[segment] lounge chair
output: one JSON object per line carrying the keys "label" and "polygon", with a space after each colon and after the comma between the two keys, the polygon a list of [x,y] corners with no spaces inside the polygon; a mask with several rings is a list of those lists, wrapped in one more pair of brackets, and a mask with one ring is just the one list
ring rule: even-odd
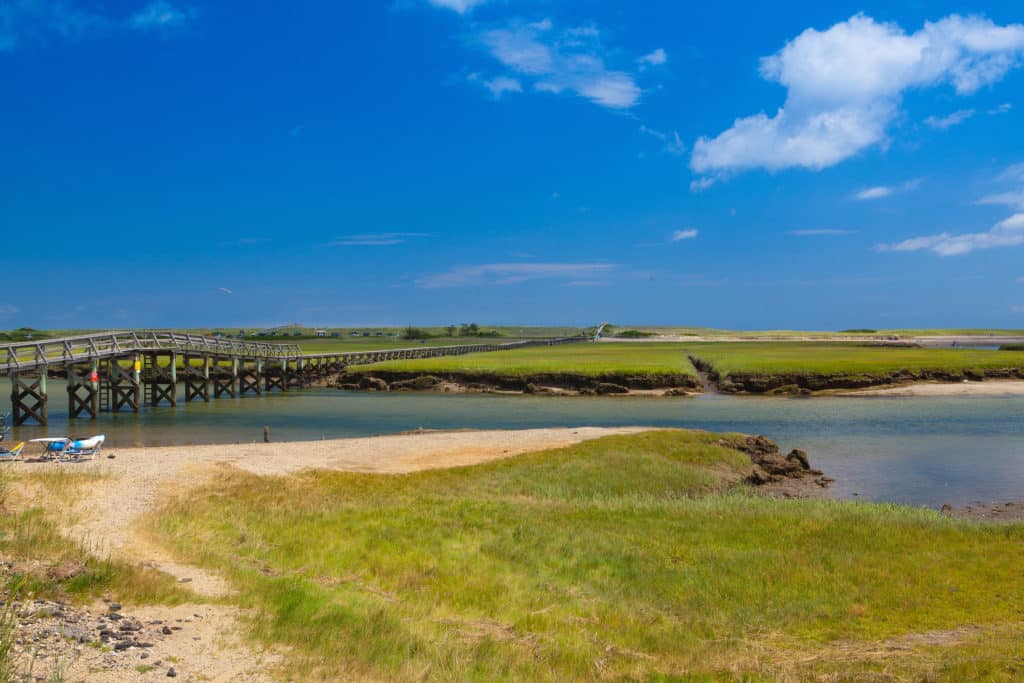
{"label": "lounge chair", "polygon": [[24,442],[20,442],[10,449],[0,448],[0,461],[7,460],[15,460],[19,458],[24,448],[25,444]]}
{"label": "lounge chair", "polygon": [[99,454],[105,439],[105,435],[96,435],[86,439],[77,439],[72,441],[64,451],[64,455],[70,458],[77,459],[92,458]]}
{"label": "lounge chair", "polygon": [[60,459],[64,456],[65,452],[71,443],[71,439],[64,437],[44,437],[30,440],[34,443],[41,443],[43,446],[43,453],[42,457],[45,459],[56,460]]}

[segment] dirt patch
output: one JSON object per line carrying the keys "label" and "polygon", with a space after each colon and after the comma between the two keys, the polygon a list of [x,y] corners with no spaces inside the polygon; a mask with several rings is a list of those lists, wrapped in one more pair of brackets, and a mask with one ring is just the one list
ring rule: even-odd
{"label": "dirt patch", "polygon": [[1000,503],[976,503],[961,507],[954,507],[950,505],[944,505],[941,511],[951,516],[968,519],[987,521],[1018,522],[1024,519],[1024,501],[1009,501]]}

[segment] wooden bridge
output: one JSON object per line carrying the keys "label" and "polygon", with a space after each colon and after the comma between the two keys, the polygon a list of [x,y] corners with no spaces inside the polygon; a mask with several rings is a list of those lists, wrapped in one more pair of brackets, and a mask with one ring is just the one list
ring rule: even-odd
{"label": "wooden bridge", "polygon": [[316,354],[303,353],[297,344],[281,344],[162,331],[111,332],[0,345],[0,376],[10,376],[13,424],[20,425],[31,419],[43,425],[48,423],[47,377],[66,375],[70,418],[97,418],[101,412],[139,411],[140,406],[177,405],[178,384],[183,384],[185,402],[258,394],[275,389],[285,391],[301,388],[326,375],[343,371],[347,366],[385,361],[487,352],[582,341],[581,337],[508,342]]}

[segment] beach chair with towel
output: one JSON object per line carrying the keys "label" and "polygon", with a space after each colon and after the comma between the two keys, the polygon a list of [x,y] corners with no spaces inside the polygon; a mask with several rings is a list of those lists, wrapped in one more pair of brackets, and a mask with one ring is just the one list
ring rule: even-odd
{"label": "beach chair with towel", "polygon": [[0,461],[11,460],[15,460],[19,459],[25,445],[25,442],[20,442],[10,449],[0,448]]}
{"label": "beach chair with towel", "polygon": [[71,443],[71,439],[64,437],[44,437],[30,440],[33,443],[38,443],[42,444],[43,450],[42,458],[49,460],[59,460],[63,458],[66,450]]}
{"label": "beach chair with towel", "polygon": [[100,434],[86,439],[76,439],[70,442],[64,452],[65,458],[77,460],[93,458],[99,454],[105,439],[105,435]]}

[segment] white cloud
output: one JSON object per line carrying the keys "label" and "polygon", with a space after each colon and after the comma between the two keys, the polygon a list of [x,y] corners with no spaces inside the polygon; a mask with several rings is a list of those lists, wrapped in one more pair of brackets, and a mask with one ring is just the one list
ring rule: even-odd
{"label": "white cloud", "polygon": [[218,287],[218,291],[219,291],[227,295],[233,295],[233,290],[230,289],[225,287]]}
{"label": "white cloud", "polygon": [[865,149],[886,143],[888,127],[899,113],[902,94],[909,89],[951,84],[957,95],[967,95],[998,81],[1012,68],[1017,67],[1024,52],[1024,25],[999,26],[984,18],[951,15],[909,34],[895,24],[880,23],[860,13],[824,31],[807,29],[772,56],[761,59],[761,76],[787,87],[786,103],[772,116],[762,113],[735,120],[732,127],[713,138],[701,137],[694,146],[690,167],[698,173],[723,174],[755,168],[775,170],[797,167],[819,170],[836,164]]}
{"label": "white cloud", "polygon": [[460,14],[464,14],[476,7],[483,4],[487,0],[428,0],[429,4],[435,7],[449,9],[454,11]]}
{"label": "white cloud", "polygon": [[953,112],[946,116],[942,117],[930,116],[925,119],[924,123],[928,126],[935,129],[944,130],[962,123],[971,118],[977,112],[973,109],[965,109]]}
{"label": "white cloud", "polygon": [[675,230],[671,235],[670,241],[675,242],[696,238],[698,235],[698,230],[694,229]]}
{"label": "white cloud", "polygon": [[664,65],[667,61],[667,54],[665,50],[661,48],[659,48],[639,58],[637,61],[643,64],[652,65]]}
{"label": "white cloud", "polygon": [[564,92],[574,93],[598,105],[614,109],[626,109],[638,103],[642,92],[631,73],[608,68],[605,63],[605,50],[602,44],[600,31],[592,26],[580,26],[556,32],[550,19],[531,23],[512,23],[503,28],[483,31],[477,38],[491,55],[520,79],[529,79],[536,91],[556,94]]}
{"label": "white cloud", "polygon": [[1008,113],[1012,108],[1012,103],[1004,103],[988,110],[987,113],[991,115],[995,115]]}
{"label": "white cloud", "polygon": [[708,176],[693,180],[689,185],[691,192],[698,193],[708,189],[715,184],[716,180],[715,178]]}
{"label": "white cloud", "polygon": [[0,315],[12,315],[18,313],[19,309],[15,306],[10,304],[0,304]]}
{"label": "white cloud", "polygon": [[853,234],[857,231],[837,229],[805,229],[801,230],[791,230],[788,234],[795,236],[841,236]]}
{"label": "white cloud", "polygon": [[482,82],[483,86],[489,90],[495,98],[500,98],[502,94],[507,92],[522,93],[522,87],[520,81],[516,79],[503,76],[500,76],[493,79]]}
{"label": "white cloud", "polygon": [[864,200],[869,200],[883,198],[892,194],[893,190],[891,187],[883,186],[878,186],[876,187],[866,188],[855,195],[857,199]]}
{"label": "white cloud", "polygon": [[923,179],[917,178],[895,186],[878,186],[866,188],[856,193],[855,198],[859,200],[872,200],[884,198],[892,195],[896,193],[916,189],[921,183]]}
{"label": "white cloud", "polygon": [[391,246],[401,244],[406,242],[412,238],[421,238],[428,237],[430,234],[408,232],[404,233],[400,232],[393,232],[389,233],[383,233],[352,235],[342,237],[327,243],[325,246],[331,247],[352,246]]}
{"label": "white cloud", "polygon": [[154,0],[129,18],[128,25],[132,28],[140,30],[153,30],[168,29],[182,26],[188,22],[195,13],[191,8],[179,8],[164,0]]}
{"label": "white cloud", "polygon": [[425,276],[416,280],[416,286],[423,288],[446,288],[473,285],[509,285],[538,280],[560,279],[571,281],[583,281],[611,273],[619,266],[614,264],[604,263],[496,263],[468,266],[456,266],[445,272]]}
{"label": "white cloud", "polygon": [[941,256],[949,256],[966,254],[976,250],[1024,245],[1024,213],[1018,213],[998,223],[987,231],[974,233],[952,234],[947,232],[908,239],[901,242],[890,244],[882,244],[875,247],[880,251],[888,251],[907,252],[927,250]]}

